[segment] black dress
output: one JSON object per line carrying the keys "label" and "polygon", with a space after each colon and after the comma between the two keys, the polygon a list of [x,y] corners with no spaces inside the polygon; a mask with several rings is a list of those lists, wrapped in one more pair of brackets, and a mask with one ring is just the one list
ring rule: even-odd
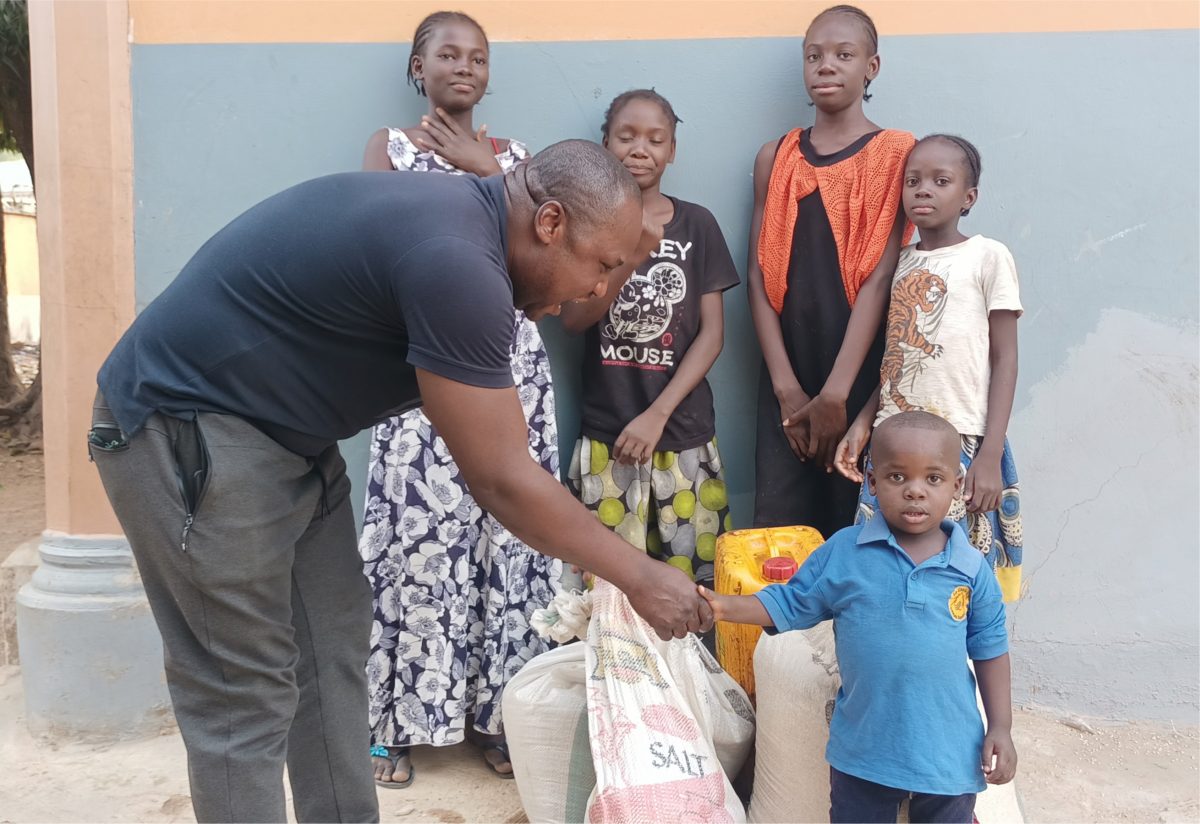
{"label": "black dress", "polygon": [[[851,311],[841,275],[838,250],[819,187],[799,202],[788,269],[788,286],[779,318],[783,339],[793,371],[805,393],[814,398],[821,390],[832,369],[844,338]],[[761,368],[756,451],[756,491],[754,527],[806,525],[816,528],[826,538],[853,522],[860,487],[835,471],[829,474],[819,462],[800,462],[783,435],[780,410],[765,363]],[[883,322],[847,397],[847,421],[851,420],[868,400],[877,383],[884,344]],[[805,160],[814,166],[834,166],[860,152],[879,132],[869,133],[836,153],[821,156],[812,148],[807,129],[801,133],[797,146],[780,146],[780,151],[801,151]]]}

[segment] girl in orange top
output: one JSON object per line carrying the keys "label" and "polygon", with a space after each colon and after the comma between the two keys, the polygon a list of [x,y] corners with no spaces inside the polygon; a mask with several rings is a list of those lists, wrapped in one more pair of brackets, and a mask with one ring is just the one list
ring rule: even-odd
{"label": "girl in orange top", "polygon": [[758,151],[754,170],[755,204],[751,228],[748,279],[750,307],[765,361],[760,383],[754,526],[810,524],[827,537],[853,521],[858,491],[854,484],[832,471],[835,448],[847,428],[847,408],[859,410],[874,390],[882,352],[882,326],[899,251],[912,232],[901,208],[901,183],[904,161],[915,140],[910,133],[880,128],[866,117],[862,105],[880,68],[876,29],[868,15],[853,6],[838,5],[821,12],[810,25],[804,39],[804,81],[817,114],[812,128],[797,128]]}

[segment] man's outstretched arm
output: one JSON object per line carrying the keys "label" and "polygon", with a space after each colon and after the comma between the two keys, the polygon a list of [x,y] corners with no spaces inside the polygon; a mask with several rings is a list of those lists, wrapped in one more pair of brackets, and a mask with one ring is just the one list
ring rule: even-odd
{"label": "man's outstretched arm", "polygon": [[640,615],[664,638],[709,629],[713,614],[687,575],[672,566],[658,562],[609,531],[552,476],[531,459],[528,451],[527,426],[514,388],[494,389],[469,386],[418,368],[417,373],[425,413],[445,441],[477,502],[529,546],[592,572],[620,588]]}

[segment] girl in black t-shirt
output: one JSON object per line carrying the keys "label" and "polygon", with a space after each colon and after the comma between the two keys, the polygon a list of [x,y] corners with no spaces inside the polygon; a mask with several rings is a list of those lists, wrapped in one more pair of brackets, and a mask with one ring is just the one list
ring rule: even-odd
{"label": "girl in black t-shirt", "polygon": [[652,90],[632,90],[616,97],[608,109],[602,129],[604,145],[632,172],[642,188],[646,223],[663,230],[655,249],[623,278],[613,278],[609,292],[599,299],[563,306],[562,320],[569,333],[586,333],[583,382],[582,433],[569,470],[569,483],[579,499],[622,538],[711,585],[717,536],[729,527],[728,497],[716,438],[712,393],[705,378],[723,345],[723,292],[740,281],[716,219],[704,207],[664,195],[660,190],[661,176],[674,157],[677,118],[669,102]]}

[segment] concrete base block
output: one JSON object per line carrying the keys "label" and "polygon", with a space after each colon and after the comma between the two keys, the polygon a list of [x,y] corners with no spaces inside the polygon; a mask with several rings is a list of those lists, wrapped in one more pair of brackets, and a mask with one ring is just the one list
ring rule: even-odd
{"label": "concrete base block", "polygon": [[16,615],[28,724],[31,732],[60,738],[116,739],[158,734],[173,722],[163,669],[161,641],[125,540],[119,537],[83,537],[46,532],[37,548],[41,564],[18,593]]}
{"label": "concrete base block", "polygon": [[31,578],[38,565],[38,541],[30,541],[17,546],[8,557],[0,565],[0,666],[19,664],[19,650],[17,640],[16,598],[18,592]]}

